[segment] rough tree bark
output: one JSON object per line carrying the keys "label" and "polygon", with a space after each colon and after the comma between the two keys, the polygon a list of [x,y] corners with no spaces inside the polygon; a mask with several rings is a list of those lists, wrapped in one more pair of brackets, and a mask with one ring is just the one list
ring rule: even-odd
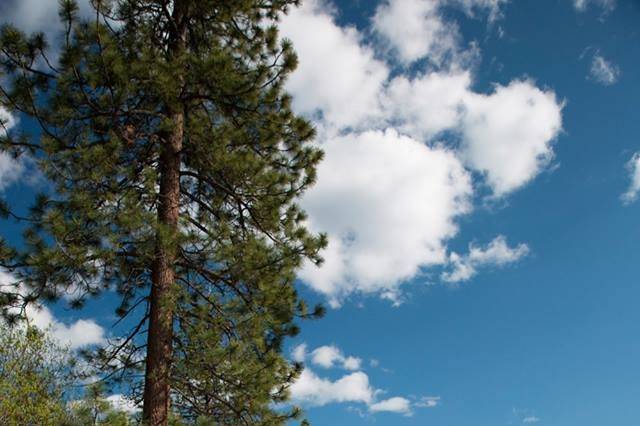
{"label": "rough tree bark", "polygon": [[[143,418],[149,426],[162,426],[168,424],[170,383],[169,382],[172,352],[173,324],[173,312],[170,300],[175,279],[174,263],[175,259],[175,249],[159,236],[152,272],[152,285],[149,303],[150,308],[145,381]],[[161,176],[159,209],[158,218],[160,223],[170,234],[174,234],[178,224],[179,214],[179,189],[180,152],[182,145],[182,135],[183,117],[182,112],[172,115],[176,127],[161,156]]]}
{"label": "rough tree bark", "polygon": [[[180,179],[181,153],[184,136],[184,111],[175,105],[170,105],[168,114],[173,126],[170,135],[162,140],[163,145],[159,162],[160,179],[158,219],[161,235],[157,236],[155,257],[152,269],[152,285],[149,300],[150,307],[143,409],[143,423],[149,426],[168,426],[170,403],[170,376],[172,355],[173,323],[172,288],[175,282],[175,268],[176,248],[172,241],[178,230],[180,194]],[[169,60],[179,57],[186,46],[185,1],[175,0],[174,6],[168,52]]]}

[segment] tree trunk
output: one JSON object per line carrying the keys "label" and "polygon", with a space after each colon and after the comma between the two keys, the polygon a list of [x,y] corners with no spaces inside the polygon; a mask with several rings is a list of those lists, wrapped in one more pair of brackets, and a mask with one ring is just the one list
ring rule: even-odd
{"label": "tree trunk", "polygon": [[[164,235],[158,238],[152,273],[152,285],[150,297],[150,309],[145,380],[143,420],[150,426],[164,426],[168,424],[170,383],[169,382],[172,353],[173,323],[172,288],[175,281],[175,250]],[[159,210],[158,214],[160,224],[171,237],[176,234],[179,216],[180,176],[180,152],[182,145],[184,117],[182,113],[172,115],[175,129],[161,156],[161,176]]]}
{"label": "tree trunk", "polygon": [[[149,301],[150,306],[143,408],[143,424],[150,426],[167,426],[170,412],[170,376],[173,351],[172,345],[173,335],[173,287],[175,283],[175,272],[176,248],[173,241],[178,232],[180,193],[180,178],[181,156],[184,134],[184,110],[175,106],[169,106],[169,116],[173,125],[172,133],[163,141],[160,156],[160,182],[158,216],[160,231],[157,237],[155,257],[152,267],[152,284]],[[184,15],[184,2],[176,0],[172,16],[175,30],[171,36],[168,52],[169,60],[179,57],[185,48],[186,29]],[[178,78],[178,84],[182,84],[183,79]]]}

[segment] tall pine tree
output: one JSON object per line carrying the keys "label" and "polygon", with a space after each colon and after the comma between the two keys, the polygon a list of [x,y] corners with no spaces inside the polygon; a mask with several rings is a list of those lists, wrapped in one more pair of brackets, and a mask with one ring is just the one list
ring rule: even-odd
{"label": "tall pine tree", "polygon": [[324,237],[311,235],[304,227],[305,216],[295,202],[315,179],[315,168],[323,155],[309,143],[315,134],[310,124],[291,111],[291,98],[282,90],[286,77],[297,65],[291,43],[279,40],[276,19],[298,0],[94,0],[94,16],[81,20],[74,0],[63,0],[59,11],[64,27],[59,54],[52,60],[43,34],[26,35],[12,26],[5,26],[0,36],[0,105],[40,126],[38,132],[14,131],[0,138],[1,149],[16,156],[30,155],[53,188],[38,196],[29,214],[20,216],[4,206],[1,211],[25,222],[24,249],[1,248],[2,266],[14,274],[21,291],[5,291],[2,298],[7,316],[15,315],[15,306],[33,299],[55,299],[68,291],[74,295],[73,306],[81,307],[87,297],[114,290],[121,296],[117,312],[131,327],[129,333],[95,354],[110,379],[136,378],[136,371],[144,369],[142,396],[144,421],[151,426],[166,425],[173,409],[185,419],[206,418],[220,425],[254,424],[279,425],[299,413],[275,408],[287,398],[288,388],[300,370],[281,355],[281,341],[297,332],[296,319],[318,315],[322,309],[309,311],[294,289],[295,271],[305,258],[319,263],[318,252],[325,243]]}

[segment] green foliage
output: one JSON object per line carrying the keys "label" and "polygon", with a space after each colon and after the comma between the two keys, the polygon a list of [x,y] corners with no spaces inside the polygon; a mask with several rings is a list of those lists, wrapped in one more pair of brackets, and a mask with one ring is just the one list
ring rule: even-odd
{"label": "green foliage", "polygon": [[103,384],[90,385],[86,390],[84,398],[80,400],[74,399],[80,388],[79,377],[76,373],[76,361],[69,351],[58,344],[50,334],[33,327],[25,326],[7,327],[0,328],[0,426],[131,426],[135,424],[127,413],[115,409],[105,396]]}
{"label": "green foliage", "polygon": [[4,325],[0,330],[0,424],[10,426],[40,425],[45,426],[59,426],[66,423],[68,419],[64,397],[64,392],[72,381],[70,359],[67,353],[45,334],[32,327],[21,327],[9,328]]}
{"label": "green foliage", "polygon": [[105,398],[103,385],[99,383],[89,386],[86,391],[85,396],[82,400],[74,401],[70,405],[70,417],[69,426],[129,426],[134,424],[129,415],[123,411],[119,411],[113,407],[111,403]]}
{"label": "green foliage", "polygon": [[[16,131],[0,137],[0,149],[15,155],[32,155],[54,190],[36,198],[24,234],[24,250],[3,249],[0,265],[11,271],[35,298],[54,299],[71,286],[79,296],[71,305],[80,308],[87,297],[98,296],[103,290],[115,288],[122,299],[116,313],[134,325],[122,339],[92,355],[111,380],[130,380],[135,390],[145,359],[148,300],[152,267],[161,247],[175,254],[176,280],[165,303],[172,309],[175,329],[171,378],[173,407],[185,421],[208,418],[217,425],[255,424],[280,425],[300,415],[299,410],[273,409],[288,398],[288,389],[300,371],[281,354],[283,339],[298,333],[297,319],[318,316],[322,309],[309,310],[295,290],[295,272],[305,260],[320,262],[319,251],[326,243],[324,236],[311,235],[304,226],[306,217],[297,204],[298,197],[315,181],[315,169],[323,154],[311,143],[315,129],[291,111],[291,100],[282,87],[298,62],[289,41],[279,41],[275,19],[297,0],[178,0],[185,14],[178,21],[164,0],[94,1],[97,12],[91,20],[80,20],[74,1],[63,0],[60,15],[66,29],[58,63],[51,67],[43,35],[26,35],[9,25],[0,32],[0,81],[6,81],[0,92],[0,105],[14,113],[29,116],[42,126],[39,135]],[[180,164],[179,226],[175,230],[158,219],[158,207],[162,201],[158,188],[164,165],[163,151],[178,124],[172,120],[177,110],[185,118]],[[177,27],[185,28],[178,40],[171,36]]]}

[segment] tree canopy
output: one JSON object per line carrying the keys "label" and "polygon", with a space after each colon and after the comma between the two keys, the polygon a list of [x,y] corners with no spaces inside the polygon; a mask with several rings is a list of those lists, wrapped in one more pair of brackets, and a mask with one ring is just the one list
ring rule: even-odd
{"label": "tree canopy", "polygon": [[72,359],[66,351],[47,335],[35,328],[29,326],[12,328],[0,327],[0,424],[10,426],[36,425],[51,426],[58,426],[68,421],[64,395],[73,381],[73,370]]}
{"label": "tree canopy", "polygon": [[121,297],[116,313],[131,325],[129,332],[92,355],[109,380],[127,380],[144,401],[144,418],[150,425],[166,425],[170,415],[169,402],[184,419],[210,418],[220,425],[256,424],[277,425],[299,416],[299,410],[281,408],[301,367],[290,363],[281,353],[283,338],[297,334],[297,319],[320,315],[322,308],[308,309],[295,290],[295,271],[305,259],[320,263],[319,250],[326,244],[324,236],[312,235],[305,228],[306,217],[296,201],[312,183],[322,154],[312,143],[314,127],[291,111],[291,100],[282,87],[298,61],[289,42],[278,38],[277,17],[299,2],[292,0],[134,0],[94,1],[93,17],[80,17],[74,0],[62,0],[59,14],[64,27],[59,50],[41,34],[27,35],[9,24],[0,33],[0,105],[39,126],[37,133],[24,126],[0,137],[0,148],[17,156],[30,155],[53,188],[38,195],[28,215],[17,214],[3,203],[2,212],[24,222],[24,245],[18,249],[3,242],[0,266],[14,274],[28,292],[3,292],[4,314],[11,320],[16,306],[35,299],[53,300],[73,289],[75,307],[82,307],[86,298],[113,290]]}

